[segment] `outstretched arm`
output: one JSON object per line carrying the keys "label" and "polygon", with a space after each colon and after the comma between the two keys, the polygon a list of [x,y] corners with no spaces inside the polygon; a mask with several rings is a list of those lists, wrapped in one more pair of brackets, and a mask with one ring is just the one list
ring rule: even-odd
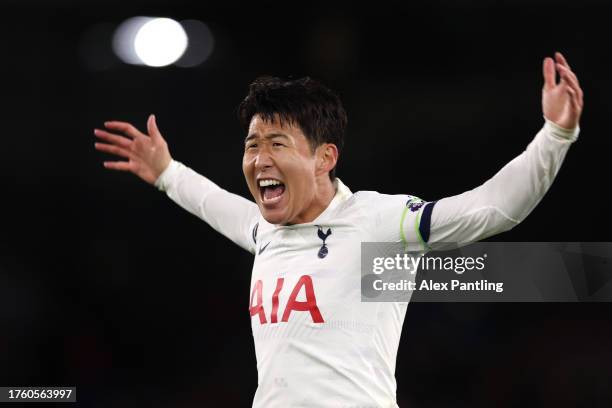
{"label": "outstretched arm", "polygon": [[[464,245],[510,229],[525,219],[540,201],[548,190],[558,172],[570,145],[577,139],[579,130],[578,125],[583,106],[583,94],[577,79],[564,58],[560,53],[555,53],[556,62],[547,57],[543,62],[544,85],[542,93],[542,102],[545,124],[524,152],[505,166],[494,176],[484,184],[472,190],[428,204],[422,208],[421,233],[432,250]],[[555,67],[562,79],[557,84],[555,78]]]}
{"label": "outstretched arm", "polygon": [[219,232],[249,252],[254,253],[255,247],[254,228],[259,219],[260,214],[258,206],[253,202],[242,197],[224,190],[208,179],[179,162],[172,160],[168,167],[154,183],[160,190],[165,191],[170,198],[183,208],[202,219]]}
{"label": "outstretched arm", "polygon": [[155,118],[152,114],[147,121],[148,135],[141,132],[129,123],[115,121],[105,122],[105,127],[120,134],[98,129],[94,130],[95,135],[105,143],[98,142],[94,144],[97,150],[127,159],[127,161],[105,161],[104,165],[107,169],[131,172],[149,184],[153,184],[161,190],[166,192],[170,198],[183,208],[202,219],[219,232],[250,252],[254,252],[254,243],[251,232],[259,217],[259,211],[256,204],[220,188],[216,184],[182,164],[172,159],[166,142],[156,124]]}

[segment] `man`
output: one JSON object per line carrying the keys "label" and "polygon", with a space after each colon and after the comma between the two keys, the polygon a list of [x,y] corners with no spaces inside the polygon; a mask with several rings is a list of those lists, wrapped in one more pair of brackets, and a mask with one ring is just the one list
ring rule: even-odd
{"label": "man", "polygon": [[104,143],[96,143],[97,149],[129,160],[103,163],[108,169],[129,171],[166,192],[169,197],[255,256],[251,282],[250,310],[258,370],[258,388],[254,398],[253,407],[396,407],[395,361],[407,303],[368,303],[360,301],[360,242],[403,242],[412,250],[424,252],[447,243],[462,245],[508,230],[523,220],[543,197],[557,173],[571,143],[576,140],[584,96],[575,75],[561,54],[543,60],[544,83],[542,101],[545,123],[527,149],[483,185],[459,195],[428,203],[410,195],[387,195],[374,192],[352,192],[334,175],[347,119],[337,95],[309,78],[286,82],[274,77],[255,80],[238,113],[247,131],[242,169],[255,203],[228,192],[173,159],[152,115],[147,122],[148,136],[124,122],[105,122],[105,126],[128,136],[95,129],[95,133]]}

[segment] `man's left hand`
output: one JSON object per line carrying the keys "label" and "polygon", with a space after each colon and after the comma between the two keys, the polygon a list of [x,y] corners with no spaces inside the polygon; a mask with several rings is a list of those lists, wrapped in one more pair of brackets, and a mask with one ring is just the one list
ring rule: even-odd
{"label": "man's left hand", "polygon": [[[577,127],[583,108],[583,92],[579,84],[578,79],[561,53],[555,52],[555,61],[549,57],[545,58],[543,63],[544,85],[542,92],[542,101],[543,113],[546,118],[561,127],[567,129],[573,129]],[[560,79],[559,83],[556,83],[556,71],[559,72]]]}

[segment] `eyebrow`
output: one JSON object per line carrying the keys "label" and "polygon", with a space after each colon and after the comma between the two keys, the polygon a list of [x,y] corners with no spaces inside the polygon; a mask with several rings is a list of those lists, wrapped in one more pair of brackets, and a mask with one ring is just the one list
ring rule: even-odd
{"label": "eyebrow", "polygon": [[[289,140],[289,138],[286,134],[280,133],[270,133],[264,136],[265,139],[272,139],[277,137],[281,137],[286,139]],[[249,141],[253,139],[258,137],[258,133],[252,133],[245,138],[245,144]]]}

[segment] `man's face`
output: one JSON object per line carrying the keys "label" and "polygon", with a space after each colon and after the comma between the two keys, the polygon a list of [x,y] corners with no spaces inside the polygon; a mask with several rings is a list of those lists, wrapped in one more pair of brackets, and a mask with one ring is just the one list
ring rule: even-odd
{"label": "man's face", "polygon": [[243,159],[243,171],[249,188],[265,220],[273,224],[294,224],[304,222],[302,218],[314,201],[316,190],[316,157],[313,153],[307,138],[299,127],[293,124],[283,123],[282,127],[277,117],[273,122],[264,121],[259,115],[254,115],[250,123],[248,134],[245,143],[245,149]]}

